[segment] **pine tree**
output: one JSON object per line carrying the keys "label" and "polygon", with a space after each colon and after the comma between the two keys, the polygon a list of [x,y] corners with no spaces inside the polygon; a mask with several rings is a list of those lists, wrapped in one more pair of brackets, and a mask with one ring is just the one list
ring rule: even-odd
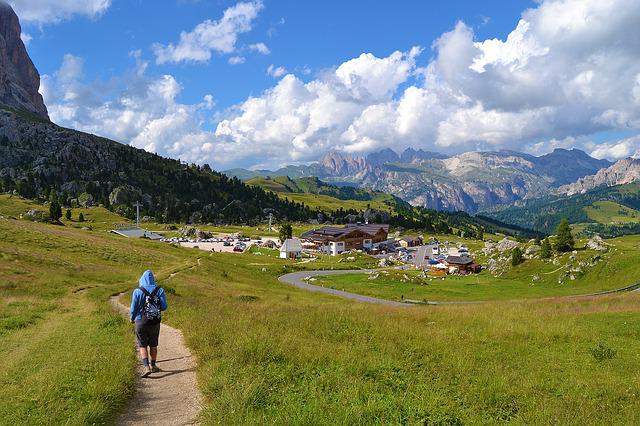
{"label": "pine tree", "polygon": [[552,248],[548,238],[546,238],[542,241],[540,253],[540,257],[543,259],[547,259],[551,257],[552,255]]}
{"label": "pine tree", "polygon": [[512,251],[511,256],[511,262],[513,266],[516,266],[523,262],[523,257],[521,249],[519,247],[515,247]]}
{"label": "pine tree", "polygon": [[284,243],[285,240],[288,239],[292,238],[292,226],[287,223],[283,223],[280,228],[279,235],[280,241]]}
{"label": "pine tree", "polygon": [[55,194],[52,194],[49,207],[49,211],[50,219],[55,222],[59,220],[62,216],[62,210],[57,197]]}
{"label": "pine tree", "polygon": [[559,252],[565,252],[573,250],[575,243],[571,231],[568,220],[566,219],[562,219],[556,230],[556,234],[555,247]]}
{"label": "pine tree", "polygon": [[80,213],[79,214],[78,221],[80,222],[84,222],[85,218],[84,220],[84,216],[82,212]]}
{"label": "pine tree", "polygon": [[70,209],[67,209],[65,215],[66,220],[70,221],[72,217],[72,213]]}

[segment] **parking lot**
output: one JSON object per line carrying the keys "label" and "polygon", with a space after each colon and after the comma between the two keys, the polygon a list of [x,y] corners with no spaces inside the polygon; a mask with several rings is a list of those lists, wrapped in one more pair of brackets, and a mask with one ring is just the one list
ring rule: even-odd
{"label": "parking lot", "polygon": [[[225,237],[221,237],[210,240],[196,241],[191,240],[191,241],[178,240],[174,241],[169,240],[168,242],[173,242],[178,244],[183,247],[199,249],[205,251],[209,251],[234,253],[240,253],[245,251],[255,244],[269,240],[277,241],[277,239],[271,238],[266,238],[259,240],[240,241],[239,239],[229,236]],[[239,244],[244,247],[244,251],[234,251],[235,247]],[[225,239],[227,242],[225,245]]]}

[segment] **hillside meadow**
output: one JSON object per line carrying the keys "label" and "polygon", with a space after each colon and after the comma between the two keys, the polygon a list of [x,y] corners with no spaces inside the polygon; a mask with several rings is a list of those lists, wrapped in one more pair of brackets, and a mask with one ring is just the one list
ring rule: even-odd
{"label": "hillside meadow", "polygon": [[[640,374],[636,367],[640,344],[640,294],[630,294],[586,299],[488,303],[481,305],[395,308],[365,305],[321,294],[313,294],[278,283],[277,276],[293,270],[351,266],[332,258],[298,265],[266,255],[210,253],[149,241],[124,239],[101,230],[35,223],[4,218],[0,220],[0,424],[108,424],[134,391],[135,356],[130,325],[109,309],[108,296],[132,289],[143,270],[152,268],[168,294],[170,308],[164,320],[183,331],[198,360],[198,383],[206,399],[201,422],[207,424],[495,424],[509,421],[522,424],[637,424],[640,420]],[[635,274],[631,266],[619,280],[614,269],[607,280],[613,287]],[[366,261],[358,259],[355,266],[367,266]],[[626,249],[638,250],[636,241]]]}

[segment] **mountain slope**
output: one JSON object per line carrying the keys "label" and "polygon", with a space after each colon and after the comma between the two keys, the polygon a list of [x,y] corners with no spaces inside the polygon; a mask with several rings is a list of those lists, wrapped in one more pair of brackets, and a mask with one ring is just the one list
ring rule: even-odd
{"label": "mountain slope", "polygon": [[601,169],[593,175],[583,177],[572,183],[558,188],[558,193],[570,195],[581,193],[591,190],[600,186],[612,186],[629,183],[640,180],[640,159],[629,158],[618,161],[609,167]]}
{"label": "mountain slope", "polygon": [[521,206],[512,207],[497,211],[482,213],[488,216],[506,222],[528,227],[542,232],[549,233],[553,232],[562,218],[566,218],[586,233],[597,233],[608,237],[640,233],[640,181],[628,184],[609,187],[601,187],[582,193],[568,196],[558,195],[525,201]]}
{"label": "mountain slope", "polygon": [[595,159],[580,150],[557,149],[550,153],[539,157],[511,151],[487,152],[469,152],[449,157],[423,151],[408,149],[399,155],[391,149],[370,154],[365,158],[334,152],[327,153],[319,162],[304,166],[290,166],[273,172],[233,170],[227,173],[238,176],[269,176],[284,175],[294,178],[305,176],[315,176],[330,183],[355,185],[396,195],[413,205],[441,210],[474,212],[496,206],[545,195],[559,186],[567,184],[610,165],[609,161]]}

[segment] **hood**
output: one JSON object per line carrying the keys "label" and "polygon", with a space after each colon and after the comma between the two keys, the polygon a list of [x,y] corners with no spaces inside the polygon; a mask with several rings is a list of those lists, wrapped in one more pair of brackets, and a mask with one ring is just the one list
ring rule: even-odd
{"label": "hood", "polygon": [[146,270],[143,274],[139,280],[139,287],[144,287],[147,289],[152,289],[156,286],[156,282],[153,274],[151,270]]}

